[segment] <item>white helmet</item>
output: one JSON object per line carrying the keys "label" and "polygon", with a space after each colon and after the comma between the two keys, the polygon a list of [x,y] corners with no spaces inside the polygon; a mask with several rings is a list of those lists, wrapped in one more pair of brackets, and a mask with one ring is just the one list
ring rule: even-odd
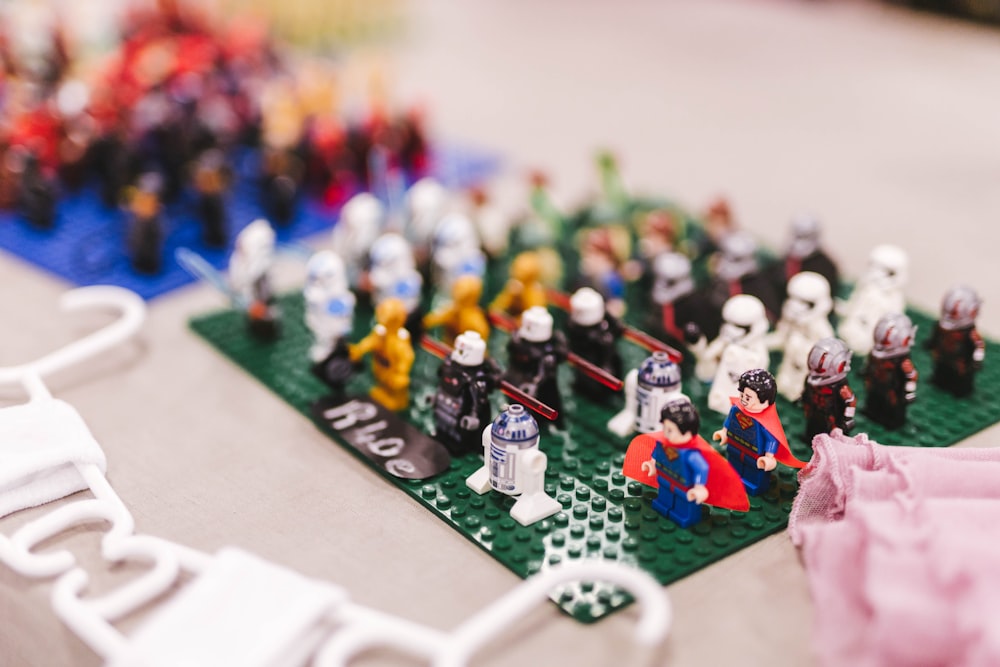
{"label": "white helmet", "polygon": [[235,243],[236,251],[247,257],[254,257],[262,255],[269,255],[273,250],[275,243],[275,232],[267,220],[261,218],[253,221],[238,233]]}
{"label": "white helmet", "polygon": [[965,284],[950,288],[943,298],[941,306],[941,316],[939,322],[942,329],[949,330],[963,329],[974,325],[981,305],[981,300],[975,290]]}
{"label": "white helmet", "polygon": [[451,213],[442,218],[438,223],[434,231],[433,245],[436,251],[444,249],[461,248],[474,248],[478,249],[479,245],[478,235],[473,222],[468,216],[460,213]]}
{"label": "white helmet", "polygon": [[885,358],[899,356],[909,352],[913,344],[917,328],[905,314],[894,313],[885,315],[877,322],[873,334],[874,345],[871,352],[872,357]]}
{"label": "white helmet", "polygon": [[410,187],[405,196],[405,203],[408,219],[408,229],[410,237],[418,241],[424,241],[431,236],[433,229],[445,214],[448,208],[449,200],[449,192],[440,182],[435,179],[428,177],[419,180]]}
{"label": "white helmet", "polygon": [[412,248],[409,242],[399,234],[394,232],[389,232],[378,237],[371,246],[369,253],[369,257],[372,271],[385,270],[390,270],[398,272],[412,269],[416,266]]}
{"label": "white helmet", "polygon": [[330,294],[336,294],[348,291],[348,284],[345,265],[342,259],[335,253],[327,250],[314,253],[307,263],[307,286],[314,286]]}
{"label": "white helmet", "polygon": [[737,280],[757,269],[756,253],[757,249],[757,242],[749,232],[740,230],[732,232],[722,238],[715,273],[721,279],[726,281]]}
{"label": "white helmet", "polygon": [[818,218],[813,215],[798,215],[791,220],[791,237],[787,254],[791,257],[797,259],[804,259],[818,250],[822,226]]}
{"label": "white helmet", "polygon": [[906,284],[908,277],[908,258],[905,252],[897,246],[885,244],[875,247],[871,252],[869,258],[869,265],[863,280],[866,283],[873,284],[885,290],[894,289],[900,289]]}
{"label": "white helmet", "polygon": [[605,315],[605,302],[600,293],[589,287],[583,287],[576,291],[570,299],[570,315],[573,322],[581,326],[593,326],[602,321]]}
{"label": "white helmet", "polygon": [[657,256],[653,263],[654,282],[652,290],[652,298],[654,302],[662,306],[673,302],[677,299],[694,291],[694,282],[691,275],[691,262],[685,255],[673,252],[666,252]]}
{"label": "white helmet", "polygon": [[769,325],[763,303],[755,296],[744,294],[740,294],[732,297],[725,302],[722,309],[723,322],[720,331],[720,337],[731,343],[748,342],[756,338],[762,337],[767,331]]}
{"label": "white helmet", "polygon": [[546,308],[539,306],[535,306],[524,311],[518,333],[522,339],[532,342],[543,342],[547,341],[552,337],[553,329],[553,318]]}
{"label": "white helmet", "polygon": [[787,297],[782,310],[782,317],[795,322],[803,322],[816,318],[826,318],[833,308],[830,286],[827,280],[819,274],[807,271],[796,274],[789,281],[787,287]]}
{"label": "white helmet", "polygon": [[469,330],[459,335],[455,340],[455,345],[451,353],[450,358],[457,363],[463,366],[476,366],[484,362],[486,349],[486,344],[479,333],[475,331]]}

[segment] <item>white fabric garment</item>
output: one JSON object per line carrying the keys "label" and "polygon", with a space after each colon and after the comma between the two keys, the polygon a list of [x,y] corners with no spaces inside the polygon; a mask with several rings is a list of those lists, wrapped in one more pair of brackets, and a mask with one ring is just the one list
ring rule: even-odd
{"label": "white fabric garment", "polygon": [[44,504],[87,488],[88,485],[76,468],[76,464],[96,464],[103,473],[106,469],[106,457],[75,408],[61,400],[48,398],[34,401],[21,405],[0,409],[0,518],[23,509]]}
{"label": "white fabric garment", "polygon": [[109,659],[107,667],[219,667],[229,665],[244,667],[282,667],[302,664],[330,631],[317,632],[335,608],[348,599],[343,590],[320,581],[312,580],[240,550],[229,548],[219,552],[209,567],[175,596],[162,604],[131,638],[126,654]]}

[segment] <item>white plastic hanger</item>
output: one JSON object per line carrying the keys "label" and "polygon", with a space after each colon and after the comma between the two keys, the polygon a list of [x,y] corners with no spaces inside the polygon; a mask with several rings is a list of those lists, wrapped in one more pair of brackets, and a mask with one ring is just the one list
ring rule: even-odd
{"label": "white plastic hanger", "polygon": [[[126,507],[107,481],[100,467],[94,463],[74,464],[81,478],[94,495],[94,499],[80,501],[64,506],[23,526],[10,538],[0,535],[0,560],[24,576],[37,578],[54,576],[69,569],[75,561],[74,557],[66,550],[40,555],[30,553],[33,546],[75,525],[95,521],[107,521],[113,525],[102,542],[102,549],[106,558],[118,561],[123,555],[119,543],[134,532],[134,522]],[[85,309],[112,308],[120,314],[114,322],[87,336],[31,362],[11,367],[0,368],[0,384],[21,384],[29,395],[29,403],[36,405],[55,400],[44,383],[45,376],[86,360],[125,341],[138,331],[145,318],[145,304],[136,294],[123,288],[108,286],[78,288],[64,294],[59,303],[61,309],[72,312]]]}

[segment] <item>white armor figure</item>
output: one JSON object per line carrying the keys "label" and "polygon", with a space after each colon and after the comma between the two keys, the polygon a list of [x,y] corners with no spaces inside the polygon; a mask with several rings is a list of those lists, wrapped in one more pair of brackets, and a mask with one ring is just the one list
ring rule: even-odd
{"label": "white armor figure", "polygon": [[406,236],[416,248],[422,248],[426,252],[435,229],[447,213],[450,206],[450,196],[448,190],[440,182],[433,178],[427,177],[419,180],[410,187],[405,196],[405,203],[407,219],[406,230]]}
{"label": "white armor figure", "polygon": [[411,246],[400,234],[389,232],[378,237],[372,245],[369,254],[370,265],[369,276],[373,301],[377,305],[390,297],[402,300],[408,314],[413,313],[420,303],[422,286],[422,277],[417,269]]}
{"label": "white armor figure", "polygon": [[485,275],[486,261],[473,221],[463,214],[455,213],[443,217],[434,231],[432,251],[434,283],[440,293],[450,294],[453,281],[463,275],[474,275],[481,278]]}
{"label": "white armor figure", "polygon": [[332,249],[346,263],[351,283],[356,285],[363,260],[382,229],[385,216],[385,208],[377,198],[369,193],[359,193],[346,202],[341,210],[338,222],[334,225],[332,233]]}
{"label": "white armor figure", "polygon": [[764,306],[760,300],[750,295],[742,294],[731,297],[725,303],[722,310],[723,321],[718,338],[706,346],[704,336],[691,349],[697,359],[694,375],[703,382],[713,381],[708,397],[708,407],[722,414],[728,414],[731,406],[730,397],[738,394],[737,386],[740,375],[745,371],[758,368],[767,370],[769,363],[769,356],[765,340],[768,324]]}
{"label": "white armor figure", "polygon": [[883,315],[901,312],[905,309],[904,287],[907,281],[908,259],[906,253],[897,246],[881,245],[873,249],[870,255],[868,269],[858,282],[849,300],[837,306],[841,319],[837,333],[856,354],[865,355],[871,351],[875,326]]}
{"label": "white armor figure", "polygon": [[620,437],[625,437],[635,431],[642,433],[656,432],[663,427],[660,416],[663,407],[670,401],[680,399],[690,400],[681,391],[681,371],[679,366],[671,360],[665,352],[657,351],[643,361],[638,369],[630,370],[625,379],[625,407],[608,422],[607,429]]}
{"label": "white armor figure", "polygon": [[800,398],[809,371],[807,361],[809,353],[815,343],[821,339],[833,336],[834,332],[828,318],[833,306],[829,283],[823,276],[809,271],[796,274],[789,281],[787,287],[787,298],[782,309],[782,315],[773,333],[768,335],[768,348],[773,349],[783,349],[783,358],[776,377],[778,392],[792,402]]}
{"label": "white armor figure", "polygon": [[758,248],[756,240],[751,233],[743,230],[736,230],[724,236],[720,242],[720,251],[717,255],[717,260],[714,271],[716,278],[727,282],[738,280],[758,269],[756,254]]}
{"label": "white armor figure", "polygon": [[508,407],[483,431],[484,465],[469,477],[466,483],[469,488],[481,495],[492,489],[511,496],[519,496],[510,512],[512,518],[526,526],[553,515],[562,510],[562,504],[544,492],[544,478],[547,465],[547,457],[539,448],[539,429],[534,417],[519,403]]}
{"label": "white armor figure", "polygon": [[232,293],[246,307],[258,301],[269,301],[271,297],[271,290],[269,272],[274,261],[275,232],[265,219],[257,219],[245,227],[237,236],[233,253],[230,258],[228,269],[229,282]]}
{"label": "white armor figure", "polygon": [[332,251],[321,251],[312,256],[307,265],[307,278],[303,293],[305,302],[305,323],[312,333],[314,342],[309,351],[310,358],[314,363],[322,362],[332,353],[338,342],[351,333],[356,300],[354,295],[348,288],[346,269],[343,260]]}

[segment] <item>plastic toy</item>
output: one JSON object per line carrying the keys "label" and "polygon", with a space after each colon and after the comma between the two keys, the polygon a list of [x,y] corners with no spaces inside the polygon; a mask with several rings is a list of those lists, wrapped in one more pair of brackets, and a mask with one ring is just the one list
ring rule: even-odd
{"label": "plastic toy", "polygon": [[713,410],[722,414],[729,413],[730,397],[737,392],[737,380],[743,372],[756,368],[768,368],[769,356],[765,341],[768,325],[764,307],[760,300],[750,295],[741,294],[728,299],[722,310],[722,325],[717,339],[706,345],[704,336],[690,348],[697,360],[695,375],[700,381],[712,383],[708,398],[708,406]]}
{"label": "plastic toy", "polygon": [[801,272],[814,272],[825,278],[833,294],[837,294],[840,286],[838,267],[820,246],[822,226],[818,218],[812,215],[800,215],[793,218],[790,228],[790,238],[783,261],[773,266],[774,282],[783,298],[787,295],[786,286],[793,276]]}
{"label": "plastic toy", "polygon": [[975,375],[981,369],[985,356],[985,343],[975,325],[981,303],[979,296],[972,288],[963,285],[951,288],[945,295],[942,301],[940,318],[936,324],[928,345],[934,365],[932,379],[934,384],[957,396],[967,396],[973,392]]}
{"label": "plastic toy", "polygon": [[198,214],[202,227],[202,241],[208,248],[224,248],[228,241],[226,204],[224,196],[228,185],[229,177],[224,153],[216,148],[204,152],[198,157],[193,170],[193,184],[198,196],[197,206]]}
{"label": "plastic toy", "polygon": [[278,335],[278,315],[274,302],[274,296],[271,284],[270,271],[273,261],[275,242],[275,234],[269,223],[263,219],[258,219],[243,229],[237,237],[234,250],[229,263],[229,279],[231,292],[246,310],[249,331],[258,338],[273,339]]}
{"label": "plastic toy", "polygon": [[388,299],[398,299],[403,305],[406,312],[406,327],[414,337],[421,335],[423,325],[420,310],[423,282],[423,278],[417,269],[412,249],[403,236],[393,231],[379,236],[371,246],[369,254],[370,267],[367,276],[367,281],[370,286],[373,300],[376,306]]}
{"label": "plastic toy", "polygon": [[371,333],[355,344],[349,345],[349,358],[354,363],[367,354],[372,353],[372,374],[375,384],[369,394],[371,398],[390,410],[397,411],[405,409],[409,402],[410,372],[415,359],[410,333],[404,328],[406,309],[402,300],[389,298],[376,305],[376,324]]}
{"label": "plastic toy", "polygon": [[896,313],[883,316],[876,324],[873,335],[873,345],[862,372],[865,382],[866,394],[865,415],[891,429],[898,428],[905,424],[907,407],[916,399],[918,373],[910,357],[910,350],[915,339],[916,329],[906,315]]}
{"label": "plastic toy", "polygon": [[838,336],[845,341],[855,354],[865,355],[871,351],[875,326],[883,315],[903,312],[905,305],[903,290],[908,278],[908,260],[904,251],[895,245],[879,245],[870,252],[868,268],[857,284],[848,301],[838,305],[837,311],[841,318],[838,328]]}
{"label": "plastic toy", "polygon": [[129,200],[128,205],[131,214],[128,231],[128,249],[133,269],[144,274],[154,274],[159,272],[162,264],[162,248],[164,237],[160,196],[163,181],[157,173],[147,173],[141,177]]}
{"label": "plastic toy", "polygon": [[432,243],[432,266],[433,280],[436,287],[442,293],[449,293],[455,281],[463,276],[483,277],[486,269],[486,258],[480,246],[480,242],[473,221],[463,214],[453,213],[445,216],[435,228]]}
{"label": "plastic toy", "polygon": [[626,376],[624,384],[625,407],[607,422],[608,430],[623,438],[633,432],[648,433],[656,431],[662,423],[661,413],[667,404],[679,398],[687,398],[682,392],[680,366],[671,360],[667,353],[659,351],[644,359],[639,368],[630,371]]}
{"label": "plastic toy", "polygon": [[562,511],[562,505],[546,493],[544,486],[547,457],[539,448],[540,432],[536,421],[523,405],[513,404],[506,409],[483,431],[484,465],[467,479],[466,485],[476,493],[482,495],[492,488],[506,495],[517,496],[517,500],[510,510],[511,517],[525,527]]}
{"label": "plastic toy", "polygon": [[356,300],[347,283],[346,268],[341,258],[331,251],[322,251],[312,256],[307,265],[307,278],[303,293],[305,304],[305,322],[313,337],[313,343],[309,350],[313,373],[322,380],[337,394],[342,392],[345,383],[352,373],[353,366],[349,358],[346,340],[352,329]]}
{"label": "plastic toy", "polygon": [[710,326],[704,307],[695,290],[695,284],[691,274],[691,261],[681,253],[669,252],[657,256],[653,261],[652,268],[654,277],[651,296],[654,307],[648,320],[652,330],[666,336],[673,344],[683,344],[687,338],[686,327],[691,323],[696,324],[699,333]]}
{"label": "plastic toy", "polygon": [[561,416],[555,421],[560,422],[563,406],[558,383],[558,366],[567,359],[568,353],[566,340],[562,332],[553,331],[553,318],[544,307],[536,306],[524,311],[519,328],[513,334],[507,344],[508,366],[504,379],[528,395],[536,398],[559,412]]}
{"label": "plastic toy", "polygon": [[702,318],[706,324],[701,331],[709,338],[715,337],[721,324],[718,314],[728,299],[738,294],[745,294],[753,296],[760,300],[765,309],[768,321],[774,323],[780,310],[780,299],[769,277],[760,269],[756,256],[758,249],[757,242],[749,232],[738,230],[721,237],[719,251],[713,258],[714,263],[712,280],[701,293],[706,303],[706,311]]}
{"label": "plastic toy", "polygon": [[749,495],[756,496],[768,491],[771,479],[770,473],[779,462],[793,468],[802,468],[806,464],[793,457],[775,406],[777,391],[775,378],[764,369],[752,369],[741,374],[737,386],[738,396],[731,397],[731,407],[722,427],[713,434],[713,440],[717,440],[727,448],[727,458],[740,475]]}
{"label": "plastic toy", "polygon": [[844,342],[830,336],[819,341],[811,348],[807,360],[809,371],[804,383],[801,399],[805,421],[805,437],[807,442],[812,442],[813,437],[821,433],[829,433],[837,427],[847,434],[854,428],[857,398],[850,387],[847,378],[851,365],[851,351]]}
{"label": "plastic toy", "polygon": [[579,266],[580,273],[579,284],[595,288],[604,299],[606,310],[615,317],[622,317],[625,312],[625,280],[623,269],[628,241],[627,232],[623,227],[600,227],[584,231],[581,239]]}
{"label": "plastic toy", "polygon": [[707,504],[739,511],[748,511],[750,504],[740,477],[728,462],[698,435],[700,418],[694,406],[686,399],[675,399],[664,405],[661,412],[662,432],[658,435],[642,434],[632,439],[625,457],[623,472],[627,477],[658,488],[658,493],[652,504],[653,509],[686,529],[702,519],[701,504]]}
{"label": "plastic toy", "polygon": [[332,248],[346,263],[352,283],[357,285],[363,264],[372,245],[378,237],[384,223],[385,209],[381,202],[373,195],[368,193],[359,193],[346,202],[341,209],[338,222],[334,225],[332,233]]}
{"label": "plastic toy", "polygon": [[484,341],[489,339],[490,329],[486,314],[478,304],[482,294],[482,279],[474,275],[463,275],[456,279],[451,286],[452,303],[423,317],[423,325],[426,330],[440,326],[444,328],[444,341],[451,346],[459,334],[465,331],[475,331]]}
{"label": "plastic toy", "polygon": [[436,179],[428,177],[419,180],[407,190],[404,203],[406,214],[405,235],[413,245],[418,256],[418,263],[422,266],[428,262],[430,253],[430,241],[438,225],[448,212],[450,204],[450,192]]}
{"label": "plastic toy", "polygon": [[510,315],[518,319],[523,312],[532,307],[544,307],[547,303],[545,288],[540,281],[542,268],[540,256],[532,251],[526,251],[516,256],[511,263],[509,272],[510,277],[503,289],[491,303],[490,308]]}
{"label": "plastic toy", "polygon": [[[606,312],[604,298],[595,290],[587,286],[576,291],[570,299],[570,316],[566,331],[569,350],[581,358],[602,369],[611,375],[618,377],[622,375],[622,359],[616,348],[616,343],[623,333],[623,327],[617,319]],[[615,392],[606,385],[590,377],[586,372],[577,367],[574,370],[574,392],[597,401],[607,401]]]}
{"label": "plastic toy", "polygon": [[807,357],[814,344],[820,339],[832,337],[834,332],[828,318],[833,307],[829,284],[822,275],[811,272],[801,272],[792,277],[787,286],[787,297],[782,307],[782,316],[777,325],[775,331],[768,335],[768,346],[772,349],[783,349],[783,354],[776,378],[779,393],[790,401],[797,401],[802,393],[804,382],[808,373]]}
{"label": "plastic toy", "polygon": [[59,192],[55,177],[41,163],[37,156],[32,151],[24,151],[19,154],[13,153],[9,154],[8,159],[15,163],[20,161],[19,185],[17,197],[19,210],[24,219],[36,228],[44,230],[50,229],[55,225],[57,202]]}

